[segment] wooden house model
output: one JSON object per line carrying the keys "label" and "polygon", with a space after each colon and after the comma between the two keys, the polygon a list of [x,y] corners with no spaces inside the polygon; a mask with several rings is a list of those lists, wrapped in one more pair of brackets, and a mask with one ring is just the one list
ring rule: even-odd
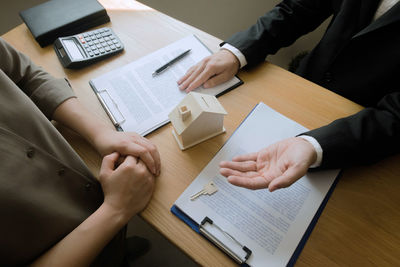
{"label": "wooden house model", "polygon": [[189,148],[199,143],[224,132],[223,121],[224,117],[227,113],[216,97],[211,95],[191,92],[169,113],[169,118],[173,126],[173,130],[172,132],[179,146],[183,150]]}

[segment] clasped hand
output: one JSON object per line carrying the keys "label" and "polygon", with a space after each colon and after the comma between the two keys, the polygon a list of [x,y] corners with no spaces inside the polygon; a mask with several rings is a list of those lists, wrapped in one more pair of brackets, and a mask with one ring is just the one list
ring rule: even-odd
{"label": "clasped hand", "polygon": [[287,187],[305,175],[308,169],[316,159],[316,153],[312,145],[307,141],[298,137],[286,139],[271,145],[257,152],[252,153],[235,157],[230,161],[224,161],[220,163],[220,173],[227,178],[230,183],[234,185],[251,189],[257,189],[268,188],[271,192],[281,188]]}
{"label": "clasped hand", "polygon": [[103,156],[109,155],[114,152],[118,152],[122,156],[133,156],[143,161],[152,174],[158,176],[160,173],[161,164],[160,155],[155,145],[153,144],[147,139],[134,132],[118,132],[112,129],[105,129],[98,133],[94,141],[94,145],[98,152]]}
{"label": "clasped hand", "polygon": [[136,133],[130,132],[118,132],[112,129],[104,129],[97,134],[93,143],[100,154],[104,156],[100,171],[99,180],[102,186],[104,197],[104,203],[121,215],[124,221],[128,220],[134,215],[145,208],[151,197],[154,187],[154,176],[160,175],[160,156],[156,146],[147,139]]}
{"label": "clasped hand", "polygon": [[123,161],[118,166],[117,162],[120,155],[116,152],[111,154],[104,157],[103,160],[100,171],[99,179],[104,193],[104,203],[122,216],[124,221],[128,220],[133,216],[145,208],[151,197],[154,187],[154,177],[143,162],[137,158],[130,156],[126,156]]}

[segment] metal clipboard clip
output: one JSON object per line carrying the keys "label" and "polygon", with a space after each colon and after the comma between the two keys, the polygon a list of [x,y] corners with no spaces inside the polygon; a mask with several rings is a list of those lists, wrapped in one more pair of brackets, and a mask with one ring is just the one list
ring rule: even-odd
{"label": "metal clipboard clip", "polygon": [[[105,110],[107,114],[110,118],[115,127],[120,127],[120,125],[126,121],[124,117],[117,104],[106,89],[104,89],[102,90],[96,91],[96,95]],[[107,94],[108,99],[109,98],[116,109],[118,111],[121,118],[120,120],[116,119],[114,115],[111,111],[106,102],[103,98],[101,94],[103,94],[103,93]]]}
{"label": "metal clipboard clip", "polygon": [[[252,253],[250,249],[243,245],[238,241],[231,235],[225,231],[213,222],[210,218],[206,216],[202,221],[200,225],[199,226],[199,231],[219,248],[221,249],[230,256],[239,264],[244,264],[248,260]],[[208,223],[223,233],[223,235],[230,239],[235,243],[242,248],[246,254],[247,255],[243,258],[238,255],[228,247],[224,244],[217,238],[215,236],[205,229],[205,224]]]}

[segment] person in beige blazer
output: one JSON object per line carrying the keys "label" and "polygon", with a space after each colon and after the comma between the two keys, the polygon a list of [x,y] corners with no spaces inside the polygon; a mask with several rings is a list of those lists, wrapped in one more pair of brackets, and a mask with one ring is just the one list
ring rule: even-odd
{"label": "person in beige blazer", "polygon": [[[117,266],[121,264],[124,252],[125,226],[129,219],[144,208],[152,195],[155,177],[160,173],[160,157],[156,147],[146,139],[134,133],[119,132],[98,120],[82,106],[65,79],[56,79],[43,70],[0,38],[0,213],[0,266],[31,265],[36,266],[86,266],[91,264],[97,266]],[[52,119],[72,129],[88,140],[103,157],[98,180],[89,170],[85,164],[51,123]]]}

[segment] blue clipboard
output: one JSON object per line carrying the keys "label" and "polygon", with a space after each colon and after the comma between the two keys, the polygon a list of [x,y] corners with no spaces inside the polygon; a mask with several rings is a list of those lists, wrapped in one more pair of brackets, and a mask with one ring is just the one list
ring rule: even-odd
{"label": "blue clipboard", "polygon": [[[319,218],[329,199],[341,176],[342,172],[340,172],[333,183],[321,204],[304,234],[301,240],[295,250],[287,265],[288,266],[294,266],[294,265],[307,241]],[[185,223],[197,233],[203,236],[200,230],[200,226],[183,212],[175,205],[173,205],[170,210],[171,212]],[[249,267],[248,263],[241,263],[240,266],[245,267]],[[211,240],[205,237],[210,242],[215,245]],[[227,252],[223,250],[225,253]],[[229,254],[227,253],[229,257]]]}
{"label": "blue clipboard", "polygon": [[[293,266],[298,258],[305,244],[316,224],[320,216],[336,186],[343,171],[340,171],[338,175],[335,179],[324,198],[314,216],[306,230],[298,245],[292,255],[286,266]],[[214,242],[207,236],[202,233],[200,225],[194,221],[182,211],[175,205],[173,205],[170,210],[172,213],[184,222],[196,232],[204,237],[213,244],[219,248],[229,256],[235,260],[239,265],[245,267],[249,266],[246,262],[247,259],[243,259],[242,262],[237,260],[229,253],[219,245]],[[231,138],[236,131],[250,115],[254,111],[258,104],[249,112],[249,113],[243,120],[236,130],[232,133]],[[230,137],[221,148],[228,142]],[[247,256],[251,256],[248,253]],[[205,217],[205,219],[209,217]]]}
{"label": "blue clipboard", "polygon": [[[246,257],[242,259],[227,248],[222,245],[224,244],[219,244],[213,237],[202,231],[201,232],[202,227],[190,218],[184,213],[175,205],[173,205],[170,210],[172,213],[188,225],[197,233],[201,235],[214,245],[221,249],[224,252],[229,256],[235,260],[241,267],[250,267],[246,262],[246,260],[250,257],[251,253],[251,250],[244,246],[243,247],[246,253]],[[212,220],[207,217],[206,216],[202,223],[213,223]]]}

